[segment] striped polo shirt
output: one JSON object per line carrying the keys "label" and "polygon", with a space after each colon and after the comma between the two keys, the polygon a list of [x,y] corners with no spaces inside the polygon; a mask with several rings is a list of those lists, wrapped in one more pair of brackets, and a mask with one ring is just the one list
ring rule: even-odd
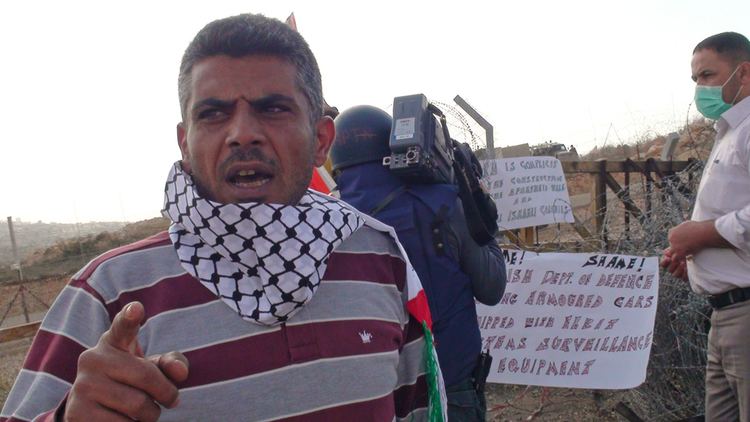
{"label": "striped polo shirt", "polygon": [[0,422],[50,419],[75,380],[78,355],[96,345],[101,335],[108,329],[114,316],[128,303],[139,300],[144,306],[147,317],[138,334],[145,356],[180,350],[190,362],[189,378],[179,385],[181,402],[176,408],[163,410],[160,420],[321,420],[423,420],[427,418],[427,390],[423,355],[425,346],[420,324],[406,312],[405,264],[393,239],[365,225],[340,244],[330,255],[326,272],[313,298],[285,324],[270,327],[247,322],[182,268],[166,232],[103,254],[81,270],[61,292],[45,318],[0,415]]}

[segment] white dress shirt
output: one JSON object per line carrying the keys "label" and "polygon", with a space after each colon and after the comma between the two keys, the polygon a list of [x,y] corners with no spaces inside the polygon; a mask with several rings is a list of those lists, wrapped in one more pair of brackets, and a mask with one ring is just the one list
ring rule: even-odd
{"label": "white dress shirt", "polygon": [[747,97],[724,113],[716,123],[717,134],[715,143],[706,165],[698,191],[695,207],[691,219],[695,221],[715,220],[715,227],[720,235],[735,247],[733,248],[707,248],[695,254],[693,259],[687,262],[688,274],[692,288],[695,292],[703,294],[717,294],[739,287],[750,287],[750,97]]}

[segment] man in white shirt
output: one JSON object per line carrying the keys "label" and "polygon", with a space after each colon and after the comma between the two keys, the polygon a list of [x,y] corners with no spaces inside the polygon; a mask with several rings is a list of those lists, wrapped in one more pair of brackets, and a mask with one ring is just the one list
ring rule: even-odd
{"label": "man in white shirt", "polygon": [[684,222],[670,230],[668,237],[670,245],[665,251],[662,263],[674,276],[689,280],[692,289],[699,294],[706,295],[713,309],[709,334],[706,380],[706,421],[738,420],[750,422],[750,338],[747,334],[750,323],[750,41],[740,33],[725,32],[707,38],[695,47],[692,60],[692,79],[697,83],[695,97],[696,107],[705,117],[716,120],[717,133],[714,146],[706,165],[697,195],[695,207],[690,221]]}

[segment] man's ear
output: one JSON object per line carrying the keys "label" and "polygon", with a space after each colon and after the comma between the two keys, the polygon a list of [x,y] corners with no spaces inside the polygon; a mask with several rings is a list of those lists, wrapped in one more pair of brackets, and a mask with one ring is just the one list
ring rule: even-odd
{"label": "man's ear", "polygon": [[183,122],[177,123],[177,137],[178,145],[181,151],[182,163],[183,170],[188,173],[192,172],[191,171],[190,166],[190,157],[187,139],[187,131]]}
{"label": "man's ear", "polygon": [[738,70],[741,84],[746,85],[750,84],[750,61],[746,61],[739,65],[742,67]]}
{"label": "man's ear", "polygon": [[315,146],[314,157],[314,162],[316,167],[322,166],[326,161],[328,157],[328,153],[335,138],[335,126],[332,118],[328,116],[322,116],[318,121],[316,125],[316,131],[317,145]]}

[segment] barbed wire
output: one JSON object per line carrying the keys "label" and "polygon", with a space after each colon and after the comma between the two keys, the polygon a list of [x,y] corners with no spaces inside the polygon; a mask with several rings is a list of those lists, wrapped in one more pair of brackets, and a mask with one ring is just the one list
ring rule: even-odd
{"label": "barbed wire", "polygon": [[[651,353],[646,382],[638,388],[623,392],[605,393],[614,399],[625,401],[642,418],[649,421],[676,420],[692,417],[703,413],[706,351],[710,309],[705,300],[691,291],[687,283],[663,271],[660,276],[659,298]],[[685,170],[669,177],[650,179],[643,173],[627,186],[628,195],[644,215],[640,220],[631,215],[629,226],[625,222],[626,206],[609,190],[607,194],[607,207],[603,220],[607,232],[608,242],[598,237],[583,240],[599,250],[613,253],[643,256],[660,256],[668,245],[667,238],[668,230],[688,218],[692,210],[704,163],[696,160]],[[433,101],[446,115],[452,136],[464,138],[475,150],[484,147],[484,140],[476,124],[454,105]],[[96,252],[77,255],[46,262],[47,270],[39,272],[39,277],[54,276],[74,271],[96,256]],[[569,224],[552,224],[539,231],[539,237],[546,243],[557,244],[561,251],[566,240],[581,239]],[[595,233],[596,214],[602,210],[576,209],[576,215],[590,232]],[[694,141],[693,135],[688,127],[688,136]],[[649,184],[653,185],[653,192],[649,192]]]}
{"label": "barbed wire", "polygon": [[466,142],[470,145],[472,150],[482,149],[486,147],[486,141],[483,135],[478,134],[480,129],[477,123],[470,119],[463,110],[454,104],[433,100],[432,103],[442,110],[446,117],[450,132],[452,137],[458,140],[462,140]]}
{"label": "barbed wire", "polygon": [[[611,393],[627,403],[644,420],[655,421],[686,419],[703,413],[707,335],[709,326],[710,308],[704,298],[692,292],[687,282],[673,278],[669,273],[662,271],[651,353],[646,381],[639,388],[619,393]],[[640,221],[632,216],[629,227],[625,223],[626,206],[609,190],[607,194],[607,207],[603,223],[607,230],[608,242],[598,239],[592,239],[601,249],[612,253],[643,256],[660,256],[668,245],[667,236],[669,229],[690,217],[704,164],[695,160],[684,171],[654,181],[653,193],[649,194],[646,183],[629,184],[627,191],[632,201],[644,213]],[[550,237],[558,241],[569,235],[559,230]],[[591,215],[585,223],[593,230],[595,215]],[[554,231],[554,225],[547,228]],[[650,200],[651,208],[646,206]]]}

